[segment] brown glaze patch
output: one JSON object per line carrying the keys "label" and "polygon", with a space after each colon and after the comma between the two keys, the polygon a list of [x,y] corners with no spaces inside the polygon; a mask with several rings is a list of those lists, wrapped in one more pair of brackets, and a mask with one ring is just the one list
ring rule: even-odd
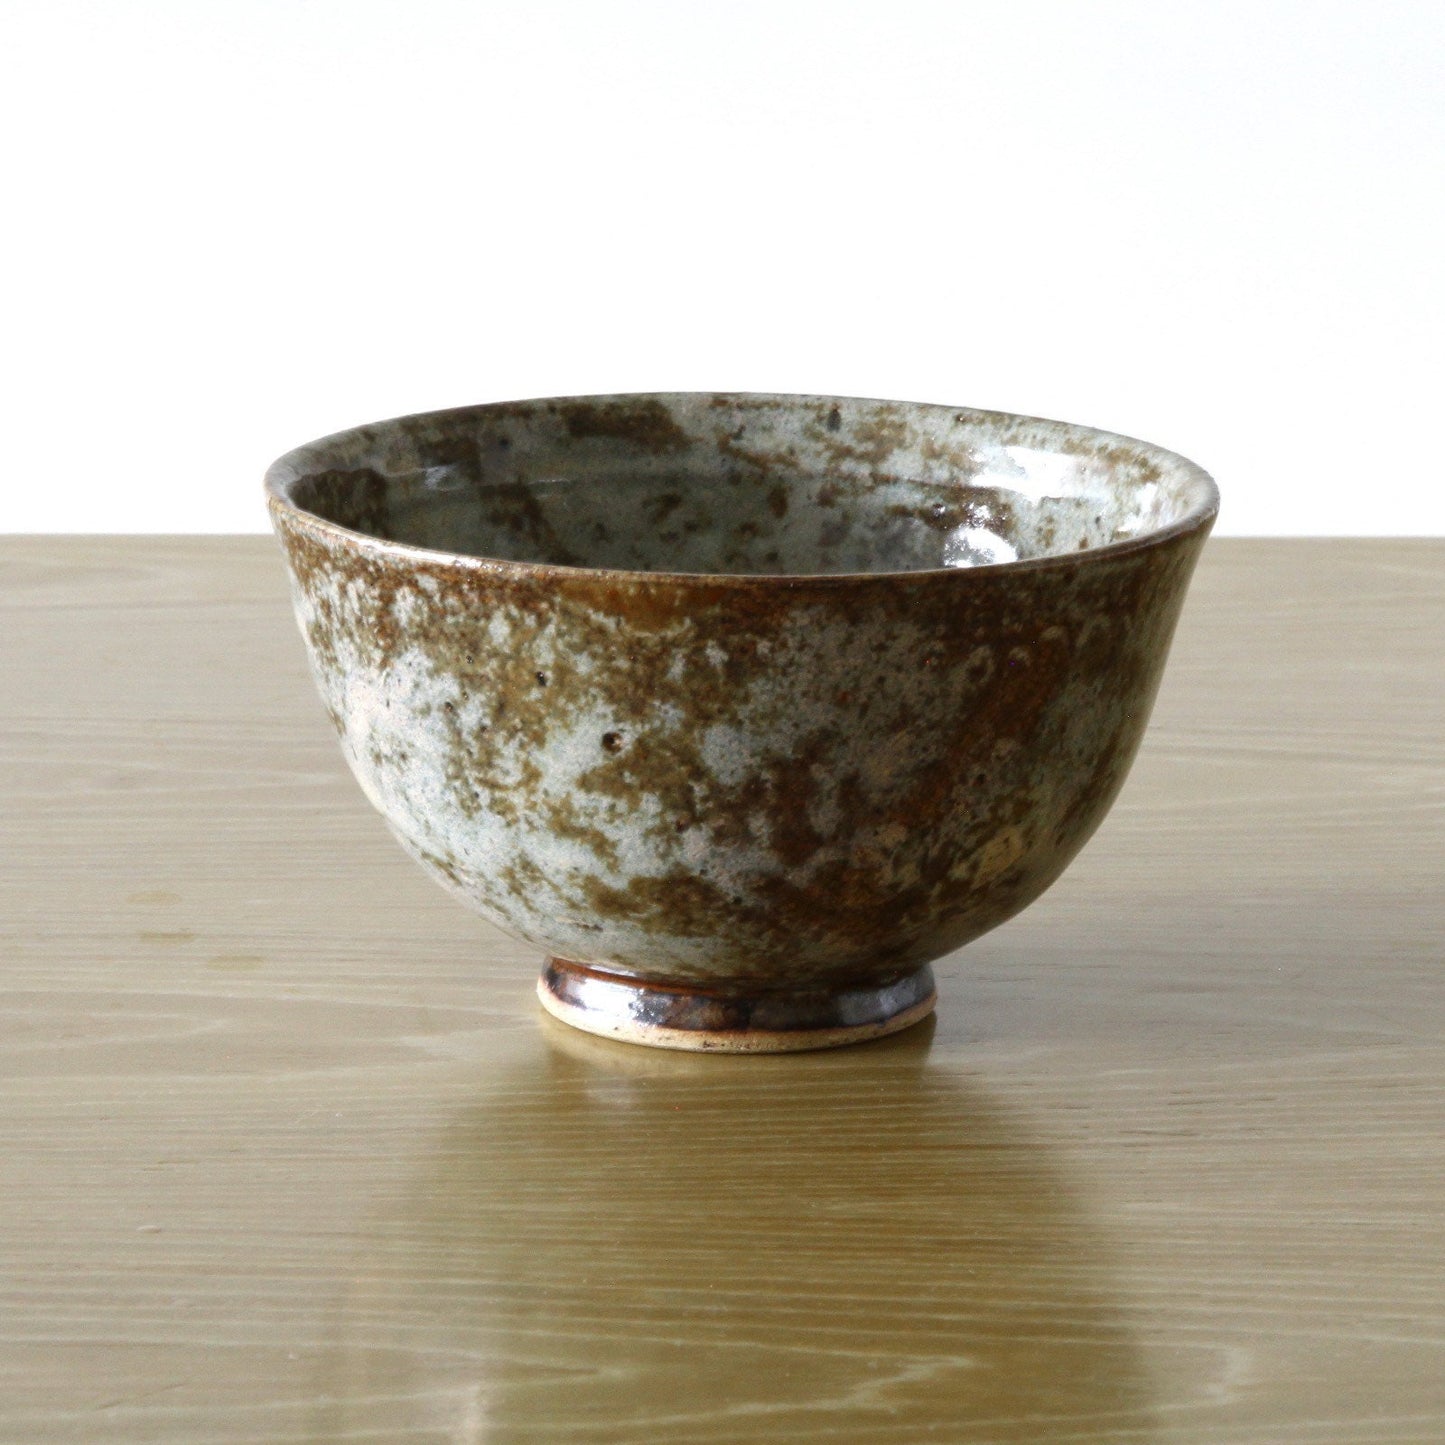
{"label": "brown glaze patch", "polygon": [[552,565],[581,566],[584,559],[569,546],[540,506],[533,490],[520,481],[493,485],[487,491],[497,524],[528,540],[538,556],[545,557]]}
{"label": "brown glaze patch", "polygon": [[691,443],[691,438],[675,421],[670,410],[656,398],[601,402],[578,401],[561,404],[559,411],[569,435],[574,438],[605,438],[628,443],[645,452],[654,453],[685,450]]}
{"label": "brown glaze patch", "polygon": [[349,469],[328,469],[308,476],[303,495],[306,507],[323,515],[333,517],[353,530],[377,536],[388,536],[390,526],[387,477],[373,466]]}

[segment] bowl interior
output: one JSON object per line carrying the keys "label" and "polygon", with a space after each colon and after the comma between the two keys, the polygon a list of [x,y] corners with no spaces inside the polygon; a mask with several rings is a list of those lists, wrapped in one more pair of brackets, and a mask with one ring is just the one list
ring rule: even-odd
{"label": "bowl interior", "polygon": [[400,419],[339,434],[282,457],[267,478],[272,492],[301,510],[367,536],[444,552],[533,563],[649,572],[787,575],[896,572],[1009,562],[1073,552],[1149,535],[1208,512],[1214,504],[1213,484],[1190,462],[1144,443],[1065,424],[943,407],[847,399],[742,395],[677,394],[563,399],[476,407]]}

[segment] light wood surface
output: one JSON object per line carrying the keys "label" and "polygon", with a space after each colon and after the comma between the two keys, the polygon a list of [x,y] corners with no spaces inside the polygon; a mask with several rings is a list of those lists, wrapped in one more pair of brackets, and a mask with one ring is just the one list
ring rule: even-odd
{"label": "light wood surface", "polygon": [[1110,820],[1060,884],[1014,923],[942,962],[937,1024],[850,1052],[764,1059],[669,1056],[586,1039],[542,1017],[531,991],[539,959],[464,912],[403,857],[348,775],[305,671],[278,557],[269,539],[127,539],[0,541],[0,1440],[540,1442],[1190,1442],[1307,1445],[1445,1442],[1445,542],[1214,542],[1206,552],[1144,751]]}

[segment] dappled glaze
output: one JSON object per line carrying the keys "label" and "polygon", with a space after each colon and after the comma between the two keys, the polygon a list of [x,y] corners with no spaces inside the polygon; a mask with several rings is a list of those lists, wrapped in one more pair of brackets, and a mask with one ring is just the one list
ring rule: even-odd
{"label": "dappled glaze", "polygon": [[1212,482],[1189,462],[1141,443],[1060,424],[938,407],[824,398],[681,395],[557,400],[465,409],[361,428],[290,453],[267,476],[272,515],[291,564],[297,613],[322,693],[357,779],[413,857],[483,915],[548,952],[605,973],[747,1000],[887,987],[1016,913],[1054,880],[1100,821],[1121,784],[1145,726],[1189,576],[1217,507]]}

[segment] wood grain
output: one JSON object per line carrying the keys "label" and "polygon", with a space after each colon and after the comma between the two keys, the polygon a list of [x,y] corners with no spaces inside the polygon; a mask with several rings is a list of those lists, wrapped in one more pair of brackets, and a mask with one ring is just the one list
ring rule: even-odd
{"label": "wood grain", "polygon": [[463,912],[406,861],[348,776],[305,673],[278,558],[267,539],[10,539],[0,543],[0,1433],[4,1441],[869,1442],[1099,1441],[1343,1445],[1445,1441],[1445,542],[1217,542],[1207,550],[1143,755],[1111,818],[1060,885],[1015,922],[942,963],[937,1025],[839,1054],[762,1059],[672,1057],[586,1039],[542,1018],[530,993],[538,959]]}

